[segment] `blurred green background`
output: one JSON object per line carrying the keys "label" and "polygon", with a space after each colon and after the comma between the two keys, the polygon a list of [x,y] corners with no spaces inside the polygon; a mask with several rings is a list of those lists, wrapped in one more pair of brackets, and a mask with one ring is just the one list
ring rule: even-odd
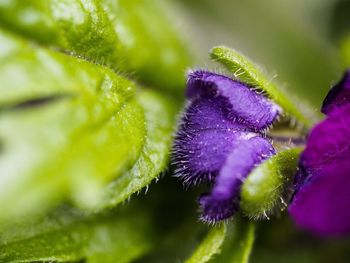
{"label": "blurred green background", "polygon": [[239,0],[181,0],[180,3],[183,7],[188,21],[183,23],[187,29],[186,34],[194,40],[193,49],[198,52],[200,59],[198,65],[206,65],[207,51],[215,45],[224,44],[242,52],[256,62],[263,66],[272,78],[277,74],[276,80],[289,90],[294,92],[301,100],[309,102],[318,107],[331,84],[338,79],[344,69],[344,62],[340,55],[339,48],[340,42],[349,29],[349,1],[321,0],[296,1],[280,0],[266,0],[262,1],[250,0],[243,1]]}

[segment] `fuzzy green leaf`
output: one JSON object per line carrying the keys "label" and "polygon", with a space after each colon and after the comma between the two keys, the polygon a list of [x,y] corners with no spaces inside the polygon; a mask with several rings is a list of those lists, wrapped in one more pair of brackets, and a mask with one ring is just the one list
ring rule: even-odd
{"label": "fuzzy green leaf", "polygon": [[119,1],[105,0],[30,0],[24,1],[20,0],[0,1],[0,27],[17,33],[40,44],[52,47],[61,50],[74,56],[81,57],[99,64],[106,65],[118,71],[133,73],[145,83],[165,89],[182,90],[184,82],[183,72],[189,64],[189,54],[184,45],[179,39],[173,26],[173,21],[169,21],[169,15],[170,9],[161,0],[150,0],[146,1],[134,0],[123,0]]}
{"label": "fuzzy green leaf", "polygon": [[204,263],[209,261],[215,255],[220,253],[220,248],[224,241],[226,236],[226,226],[223,224],[216,227],[212,228],[209,232],[205,238],[196,249],[188,260],[184,261],[187,263]]}
{"label": "fuzzy green leaf", "polygon": [[[213,48],[210,53],[213,60],[217,61],[226,67],[229,71],[233,73],[235,77],[244,82],[261,89],[279,105],[280,105],[288,117],[297,119],[296,120],[300,123],[309,128],[314,122],[318,118],[314,116],[306,117],[304,112],[300,111],[300,106],[296,106],[297,104],[291,101],[290,97],[280,90],[271,80],[267,78],[257,66],[247,58],[238,52],[234,50],[224,46],[219,46]],[[306,113],[310,114],[311,110]],[[305,107],[305,111],[307,110]]]}
{"label": "fuzzy green leaf", "polygon": [[[161,172],[167,161],[172,129],[174,122],[174,110],[168,101],[150,92],[135,92],[135,85],[106,68],[60,53],[31,45],[29,42],[3,32],[0,35],[0,50],[5,50],[0,55],[0,91],[2,95],[0,101],[0,205],[2,209],[0,220],[41,212],[63,199],[68,199],[85,208],[100,208],[106,204],[113,205],[127,198],[147,184]],[[109,192],[104,187],[116,178]],[[115,198],[119,201],[112,201],[108,198]],[[105,198],[105,192],[111,194]],[[131,172],[126,171],[131,168]]]}
{"label": "fuzzy green leaf", "polygon": [[[163,98],[155,93],[150,91],[142,91],[137,94],[137,100],[143,109],[144,110],[146,125],[146,138],[142,149],[138,159],[131,169],[123,174],[115,180],[109,184],[105,192],[102,200],[99,204],[99,207],[108,207],[113,206],[125,200],[132,194],[138,191],[142,188],[146,186],[163,171],[168,163],[168,153],[171,147],[173,128],[175,122],[176,108],[168,99]],[[133,177],[133,181],[129,179]]]}
{"label": "fuzzy green leaf", "polygon": [[300,148],[292,148],[294,149],[283,150],[260,165],[251,172],[242,185],[240,207],[243,214],[253,218],[259,218],[267,215],[275,209],[286,205],[283,200],[285,194],[287,189],[290,185],[297,171],[299,156],[302,149]]}

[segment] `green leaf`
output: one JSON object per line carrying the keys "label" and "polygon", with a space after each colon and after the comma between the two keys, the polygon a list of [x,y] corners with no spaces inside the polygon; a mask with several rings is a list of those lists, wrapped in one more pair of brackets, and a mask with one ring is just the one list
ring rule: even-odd
{"label": "green leaf", "polygon": [[155,93],[150,91],[142,91],[137,94],[137,99],[144,111],[146,124],[146,138],[141,152],[138,159],[130,170],[126,172],[108,185],[103,198],[99,205],[100,208],[113,206],[127,199],[132,194],[138,191],[142,188],[146,186],[163,171],[168,163],[168,153],[170,150],[172,142],[173,126],[174,126],[176,113],[175,109],[178,109],[167,99],[163,98]]}
{"label": "green leaf", "polygon": [[223,243],[225,239],[226,233],[226,226],[223,224],[219,225],[219,226],[211,228],[211,229],[205,238],[196,249],[193,253],[190,258],[185,261],[187,263],[204,263],[209,261],[215,255],[220,253],[220,248]]}
{"label": "green leaf", "polygon": [[63,206],[44,217],[41,217],[30,222],[18,222],[10,227],[2,227],[0,231],[0,262],[73,262],[83,260],[88,263],[101,262],[107,263],[110,262],[129,262],[147,252],[152,247],[152,234],[148,217],[139,207],[120,212],[110,212],[106,214],[101,214],[97,216],[87,214],[70,207]]}
{"label": "green leaf", "polygon": [[291,184],[294,177],[297,171],[299,156],[302,149],[300,148],[294,148],[281,151],[260,165],[251,172],[242,185],[240,207],[243,214],[253,218],[268,217],[266,216],[278,207],[286,205],[283,200],[287,189]]}
{"label": "green leaf", "polygon": [[[295,103],[291,101],[290,97],[280,90],[271,80],[267,78],[257,66],[240,53],[234,50],[224,46],[213,47],[210,54],[212,59],[222,64],[240,80],[253,86],[261,89],[284,110],[288,117],[295,119],[306,127],[311,127],[313,123],[317,120],[317,117],[313,116],[311,111],[305,108],[300,109],[300,103]],[[306,113],[310,115],[306,117]]]}
{"label": "green leaf", "polygon": [[82,57],[95,63],[106,65],[117,71],[132,73],[144,83],[165,89],[182,90],[184,83],[183,71],[189,66],[190,59],[188,51],[178,37],[177,32],[169,18],[171,7],[158,0],[141,1],[137,0],[123,0],[119,1],[105,0],[26,0],[0,1],[0,27],[10,31],[15,32],[42,45],[49,46],[78,57]]}
{"label": "green leaf", "polygon": [[[35,46],[24,40],[3,32],[0,35],[0,50],[5,50],[0,55],[0,91],[2,95],[0,101],[0,143],[1,147],[0,158],[0,205],[2,209],[0,221],[44,211],[63,199],[72,200],[76,205],[86,208],[101,208],[106,204],[113,205],[123,200],[147,184],[162,171],[167,161],[175,112],[168,101],[150,92],[138,92],[134,95],[135,85],[106,68],[60,53]],[[110,191],[106,191],[106,184],[117,178]],[[105,192],[112,194],[105,197]],[[114,198],[119,201],[107,199]]]}
{"label": "green leaf", "polygon": [[141,149],[145,132],[144,119],[142,110],[135,101],[130,99],[135,85],[118,76],[112,71],[66,55],[33,46],[28,42],[14,37],[8,34],[2,33],[2,43],[9,52],[2,53],[0,57],[1,100],[0,105],[0,139],[2,143],[2,150],[0,156],[0,176],[1,184],[0,203],[3,210],[0,217],[24,214],[40,209],[44,210],[47,205],[68,195],[78,203],[86,206],[96,198],[95,193],[102,185],[124,170],[135,161]]}
{"label": "green leaf", "polygon": [[235,218],[233,222],[231,222],[227,225],[222,224],[212,228],[204,239],[199,245],[193,253],[190,258],[185,261],[187,263],[202,263],[206,262],[215,263],[248,263],[250,254],[253,246],[255,235],[255,223],[253,222],[242,221],[241,219]]}
{"label": "green leaf", "polygon": [[256,227],[254,222],[250,222],[239,220],[237,217],[234,222],[228,225],[227,236],[222,247],[222,253],[209,262],[212,263],[248,263],[251,252],[253,247],[255,236],[255,229]]}

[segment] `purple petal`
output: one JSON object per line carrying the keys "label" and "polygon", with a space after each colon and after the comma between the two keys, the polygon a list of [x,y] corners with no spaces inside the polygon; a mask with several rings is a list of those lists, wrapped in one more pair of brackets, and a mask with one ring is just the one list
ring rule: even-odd
{"label": "purple petal", "polygon": [[348,209],[350,201],[350,196],[349,192],[350,182],[350,105],[345,105],[330,112],[328,118],[323,121],[314,127],[308,139],[307,147],[302,154],[300,162],[300,170],[296,178],[296,190],[291,204],[289,207],[289,212],[298,226],[311,231],[319,235],[338,235],[350,233],[350,210]]}
{"label": "purple petal", "polygon": [[329,117],[314,127],[309,136],[306,148],[302,154],[300,163],[303,168],[311,175],[322,169],[326,166],[337,160],[343,156],[350,156],[350,105],[347,105],[338,110],[331,113]]}
{"label": "purple petal", "polygon": [[329,92],[326,97],[323,103],[321,111],[325,114],[328,115],[334,111],[338,109],[339,109],[345,105],[349,104],[350,100],[350,70],[348,70],[344,75],[340,82],[333,87]]}
{"label": "purple petal", "polygon": [[224,108],[218,99],[202,98],[191,103],[185,113],[178,133],[175,139],[174,146],[173,163],[176,167],[175,174],[183,179],[185,183],[192,184],[196,184],[205,181],[212,181],[224,163],[227,157],[232,150],[237,145],[239,137],[246,133],[247,128],[232,121],[226,119]]}
{"label": "purple petal", "polygon": [[187,85],[187,96],[191,99],[202,97],[208,97],[215,98],[220,97],[226,109],[228,117],[232,120],[243,123],[247,126],[256,130],[262,130],[271,125],[281,111],[279,107],[263,95],[256,92],[246,85],[238,81],[233,80],[225,76],[205,71],[195,71],[189,74]]}
{"label": "purple petal", "polygon": [[319,235],[342,235],[350,233],[350,211],[349,207],[350,201],[350,196],[349,192],[350,186],[350,165],[349,154],[341,160],[339,160],[324,168],[317,174],[309,178],[299,190],[295,196],[289,208],[289,212],[298,226],[302,228],[313,232]]}
{"label": "purple petal", "polygon": [[201,220],[205,222],[212,223],[227,219],[235,214],[239,208],[239,203],[238,199],[221,198],[220,196],[208,195],[204,195],[200,197],[199,202],[202,211]]}
{"label": "purple petal", "polygon": [[210,195],[202,197],[200,200],[200,204],[202,209],[202,221],[213,222],[226,219],[232,216],[237,211],[241,184],[254,167],[256,165],[262,162],[262,161],[275,154],[275,150],[268,140],[262,137],[254,135],[256,136],[250,139],[242,137],[240,139],[239,145],[232,149],[232,151],[226,160],[224,165],[220,171]]}
{"label": "purple petal", "polygon": [[203,130],[208,129],[236,129],[242,130],[253,131],[250,128],[245,126],[244,124],[238,123],[228,118],[227,112],[228,112],[224,99],[219,97],[214,98],[198,98],[193,101],[189,105],[186,109],[182,118],[182,122],[181,129],[189,129],[193,131]]}

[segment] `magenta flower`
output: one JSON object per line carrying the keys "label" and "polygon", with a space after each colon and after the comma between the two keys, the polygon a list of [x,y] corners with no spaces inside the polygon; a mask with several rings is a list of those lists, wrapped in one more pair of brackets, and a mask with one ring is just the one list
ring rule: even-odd
{"label": "magenta flower", "polygon": [[319,235],[341,235],[350,233],[350,121],[350,71],[348,71],[340,82],[330,90],[322,106],[322,112],[327,114],[327,118],[314,127],[309,136],[306,148],[301,156],[300,163],[300,170],[296,178],[296,192],[292,201],[289,207],[289,212],[296,224],[302,228],[313,232]]}
{"label": "magenta flower", "polygon": [[275,154],[275,150],[268,139],[264,136],[264,132],[276,119],[280,112],[280,108],[264,96],[245,84],[221,75],[204,71],[194,71],[188,75],[187,90],[187,95],[190,101],[182,119],[174,144],[173,164],[176,168],[176,176],[184,180],[185,184],[195,185],[206,181],[214,185],[210,193],[201,197],[199,201],[202,213],[201,220],[208,222],[214,222],[231,217],[238,210],[240,188],[241,184],[253,168],[264,160]]}

